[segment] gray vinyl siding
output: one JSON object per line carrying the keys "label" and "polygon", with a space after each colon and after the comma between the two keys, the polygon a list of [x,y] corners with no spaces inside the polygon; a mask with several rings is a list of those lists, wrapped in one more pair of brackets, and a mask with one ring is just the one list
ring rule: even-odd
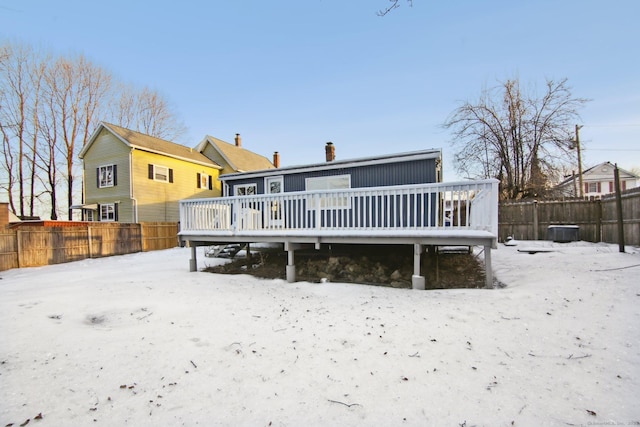
{"label": "gray vinyl siding", "polygon": [[313,177],[344,175],[350,175],[351,179],[351,188],[359,188],[400,185],[436,182],[435,164],[435,160],[429,159],[427,160],[422,160],[357,167],[339,169],[325,170],[294,174],[284,176],[284,182],[285,192],[305,191],[305,179]]}
{"label": "gray vinyl siding", "polygon": [[[115,201],[128,199],[130,195],[129,148],[110,133],[106,131],[102,131],[83,159],[85,199],[84,203],[88,204],[99,203],[112,203]],[[98,186],[97,171],[100,166],[112,165],[116,166],[116,185],[111,187],[99,188]]]}
{"label": "gray vinyl siding", "polygon": [[[284,182],[284,192],[306,191],[305,182],[306,178],[341,175],[351,175],[351,188],[359,188],[428,183],[433,183],[437,180],[435,159],[422,159],[418,160],[335,169],[319,170],[286,174],[283,174]],[[248,178],[232,179],[227,181],[230,187],[230,195],[234,195],[233,189],[235,185],[256,184],[257,188],[257,194],[264,194],[264,177],[254,177]]]}

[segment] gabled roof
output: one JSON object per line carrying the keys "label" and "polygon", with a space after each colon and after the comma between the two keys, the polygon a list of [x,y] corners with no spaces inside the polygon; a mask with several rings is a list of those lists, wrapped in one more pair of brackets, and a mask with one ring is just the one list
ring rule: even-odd
{"label": "gabled roof", "polygon": [[255,153],[251,151],[208,135],[205,138],[195,149],[200,152],[204,152],[207,144],[210,144],[225,160],[231,168],[239,172],[251,171],[256,170],[273,169],[274,166],[269,159],[261,155]]}
{"label": "gabled roof", "polygon": [[129,147],[140,150],[163,155],[170,157],[219,169],[223,168],[197,150],[178,144],[128,129],[102,121],[90,138],[88,142],[79,154],[79,158],[83,158],[102,130],[106,129],[115,136],[123,143]]}
{"label": "gabled roof", "polygon": [[306,165],[291,166],[267,170],[257,170],[252,172],[228,174],[221,175],[219,179],[223,181],[225,180],[242,179],[250,177],[258,177],[276,175],[283,175],[304,172],[323,170],[338,169],[363,166],[372,165],[396,163],[415,160],[432,159],[441,159],[442,154],[440,149],[428,149],[426,150],[391,154],[374,156],[360,158],[318,163]]}
{"label": "gabled roof", "polygon": [[[613,171],[616,166],[608,161],[607,162],[603,162],[587,169],[582,172],[583,178],[588,175],[591,175],[599,169],[601,169],[604,167],[608,167],[612,171],[611,174],[613,177]],[[618,167],[619,172],[621,178],[640,178],[636,175],[630,172]],[[569,183],[573,183],[574,176],[567,176],[564,180],[560,182],[557,186],[563,186]],[[575,176],[576,180],[578,177],[578,173]]]}

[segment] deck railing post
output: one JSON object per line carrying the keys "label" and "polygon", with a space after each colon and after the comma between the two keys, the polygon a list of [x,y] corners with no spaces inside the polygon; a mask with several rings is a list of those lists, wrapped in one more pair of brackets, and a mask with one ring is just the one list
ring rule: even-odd
{"label": "deck railing post", "polygon": [[417,230],[421,233],[431,230],[458,230],[463,233],[467,230],[485,231],[497,236],[498,180],[484,180],[475,182],[443,183],[430,183],[384,187],[292,192],[284,194],[266,194],[185,200],[180,202],[181,232],[201,231],[206,234],[222,232],[226,235],[261,230],[267,235],[270,230],[298,231],[307,230],[312,234],[312,230],[327,232],[349,230],[357,231],[370,230],[381,233],[388,233],[393,230]]}
{"label": "deck railing post", "polygon": [[232,230],[234,233],[238,231],[239,230],[238,225],[238,223],[240,219],[240,203],[238,199],[237,199],[233,201],[233,204],[231,218],[231,226]]}
{"label": "deck railing post", "polygon": [[414,273],[412,276],[412,289],[423,290],[425,289],[425,277],[420,275],[421,258],[422,250],[423,248],[421,244],[414,244]]}

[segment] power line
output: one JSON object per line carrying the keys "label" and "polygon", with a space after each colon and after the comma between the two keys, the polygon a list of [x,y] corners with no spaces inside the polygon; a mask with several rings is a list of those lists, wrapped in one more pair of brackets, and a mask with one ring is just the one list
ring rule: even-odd
{"label": "power line", "polygon": [[593,127],[640,127],[640,124],[609,124],[611,125],[605,124],[586,124],[582,126],[585,126],[590,128]]}
{"label": "power line", "polygon": [[586,147],[588,148],[583,148],[583,150],[588,151],[616,151],[620,152],[629,151],[636,152],[640,152],[640,149],[629,149],[609,148],[596,148]]}

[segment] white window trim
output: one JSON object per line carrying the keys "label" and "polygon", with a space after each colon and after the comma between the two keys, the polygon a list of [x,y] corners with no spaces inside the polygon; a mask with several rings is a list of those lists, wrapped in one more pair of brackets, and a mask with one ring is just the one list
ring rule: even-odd
{"label": "white window trim", "polygon": [[[100,176],[99,187],[97,188],[105,188],[114,187],[115,178],[114,175],[114,164],[109,164],[111,165],[103,165],[98,167]],[[106,174],[109,169],[111,170],[110,179],[104,181],[108,181],[103,186],[103,170],[104,170]]]}
{"label": "white window trim", "polygon": [[[279,176],[275,176],[267,177],[264,178],[265,194],[279,194],[284,192],[284,176],[280,175]],[[270,190],[270,186],[271,182],[278,182],[280,185],[280,193],[271,193]]]}
{"label": "white window trim", "polygon": [[[153,180],[156,181],[160,182],[169,183],[169,173],[170,168],[165,166],[153,164]],[[162,169],[161,168],[166,170],[166,171],[165,175],[166,179],[162,179],[158,178],[158,169]]]}
{"label": "white window trim", "polygon": [[200,188],[203,189],[208,190],[211,180],[211,176],[207,174],[203,173],[201,173],[200,176]]}
{"label": "white window trim", "polygon": [[[99,215],[101,223],[102,222],[115,222],[115,203],[110,203],[106,204],[100,204],[100,210]],[[109,218],[109,214],[111,214],[111,218]],[[106,207],[106,213],[104,210]]]}
{"label": "white window trim", "polygon": [[[346,174],[344,175],[334,175],[305,178],[305,191],[309,192],[337,190],[346,190],[351,188],[351,175]],[[320,209],[348,209],[351,207],[350,198],[351,197],[346,196],[342,197],[320,197],[319,202]],[[347,187],[333,187],[331,183],[333,179],[334,183],[337,179],[346,179]],[[312,199],[309,204],[308,209],[316,209],[315,199]]]}
{"label": "white window trim", "polygon": [[[234,195],[237,196],[241,196],[245,197],[246,196],[253,196],[257,195],[257,185],[254,183],[250,184],[246,184],[236,185],[234,187]],[[251,194],[247,194],[247,189],[249,188],[253,188],[253,193]],[[238,194],[238,193],[240,189],[245,189],[244,194]]]}

